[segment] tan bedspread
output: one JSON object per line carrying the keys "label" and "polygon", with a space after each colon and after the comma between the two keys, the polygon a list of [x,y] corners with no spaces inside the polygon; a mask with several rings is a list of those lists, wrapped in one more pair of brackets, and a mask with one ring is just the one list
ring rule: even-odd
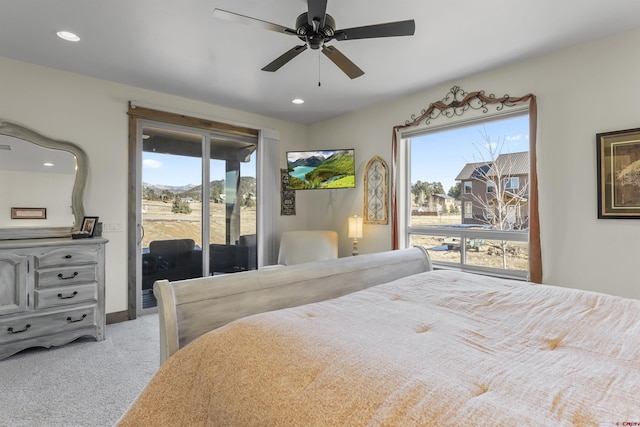
{"label": "tan bedspread", "polygon": [[122,426],[427,426],[494,426],[631,425],[640,422],[640,301],[556,287],[503,280],[455,272],[437,271],[420,274],[329,301],[248,317],[199,338],[167,360],[118,425]]}

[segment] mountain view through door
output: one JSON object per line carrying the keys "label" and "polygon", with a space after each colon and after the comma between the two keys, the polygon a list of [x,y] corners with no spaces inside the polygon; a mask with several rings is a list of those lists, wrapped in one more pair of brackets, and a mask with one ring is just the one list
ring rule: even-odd
{"label": "mountain view through door", "polygon": [[[157,305],[152,291],[154,282],[161,279],[176,280],[250,270],[257,268],[256,239],[256,176],[255,160],[256,142],[195,131],[193,133],[146,126],[143,130],[141,211],[142,238],[139,246],[142,254],[141,300],[142,310]],[[203,162],[208,156],[209,162]]]}

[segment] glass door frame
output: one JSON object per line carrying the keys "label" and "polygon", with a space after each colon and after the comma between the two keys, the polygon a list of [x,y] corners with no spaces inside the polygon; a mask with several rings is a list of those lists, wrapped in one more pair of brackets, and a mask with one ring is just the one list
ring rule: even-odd
{"label": "glass door frame", "polygon": [[144,235],[142,212],[143,199],[142,193],[144,146],[143,132],[146,127],[197,135],[201,137],[201,173],[200,184],[202,191],[202,204],[200,220],[202,245],[201,244],[202,268],[201,273],[204,277],[209,270],[209,255],[210,248],[209,244],[210,232],[210,208],[209,203],[205,203],[205,196],[209,191],[210,173],[209,169],[210,147],[210,139],[208,131],[196,128],[142,119],[138,121],[136,140],[136,150],[139,154],[136,166],[136,174],[138,178],[136,184],[136,230],[138,237],[135,251],[136,257],[136,311],[138,315],[148,314],[157,312],[157,306],[147,308],[143,308],[142,281],[142,242]]}
{"label": "glass door frame", "polygon": [[[129,232],[127,236],[128,259],[127,278],[128,299],[127,310],[127,318],[134,319],[143,313],[139,312],[141,297],[139,290],[141,273],[141,255],[138,246],[141,240],[140,219],[141,182],[142,152],[142,123],[156,125],[160,123],[181,126],[192,131],[197,130],[204,132],[222,130],[244,134],[252,134],[257,136],[257,155],[256,168],[257,190],[257,222],[256,226],[257,242],[257,260],[258,268],[276,263],[277,255],[277,218],[280,200],[280,168],[279,132],[272,129],[222,122],[203,116],[194,116],[185,112],[160,110],[132,101],[129,105],[128,115],[129,123],[129,142],[128,219],[127,224]],[[157,311],[155,307],[147,312]]]}

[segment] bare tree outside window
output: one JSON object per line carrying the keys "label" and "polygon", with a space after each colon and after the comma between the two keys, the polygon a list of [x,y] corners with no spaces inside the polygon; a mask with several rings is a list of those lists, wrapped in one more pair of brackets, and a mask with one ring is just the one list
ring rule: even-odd
{"label": "bare tree outside window", "polygon": [[[528,168],[528,152],[510,153],[503,153],[505,146],[505,137],[501,138],[497,142],[493,142],[485,129],[479,131],[484,142],[483,149],[478,148],[479,153],[484,157],[482,161],[491,167],[479,169],[475,178],[486,184],[486,188],[492,192],[472,194],[473,202],[483,213],[475,218],[481,222],[488,225],[493,229],[502,231],[528,228],[528,195],[529,191]],[[507,269],[507,241],[500,241],[502,253],[503,268]]]}

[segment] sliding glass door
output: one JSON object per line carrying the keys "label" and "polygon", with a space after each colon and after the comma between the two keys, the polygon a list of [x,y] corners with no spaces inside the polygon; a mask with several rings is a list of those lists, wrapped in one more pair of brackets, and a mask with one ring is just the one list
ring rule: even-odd
{"label": "sliding glass door", "polygon": [[209,200],[209,265],[208,274],[212,275],[257,269],[257,237],[256,233],[257,209],[256,197],[257,191],[255,152],[257,148],[256,144],[248,144],[240,140],[230,140],[230,135],[223,140],[210,133],[210,154],[209,169],[210,173]]}
{"label": "sliding glass door", "polygon": [[141,155],[138,213],[140,231],[137,252],[140,256],[138,313],[142,313],[157,306],[153,293],[153,282],[161,279],[176,280],[249,270],[257,268],[256,237],[256,139],[150,122],[142,126],[139,144]]}

